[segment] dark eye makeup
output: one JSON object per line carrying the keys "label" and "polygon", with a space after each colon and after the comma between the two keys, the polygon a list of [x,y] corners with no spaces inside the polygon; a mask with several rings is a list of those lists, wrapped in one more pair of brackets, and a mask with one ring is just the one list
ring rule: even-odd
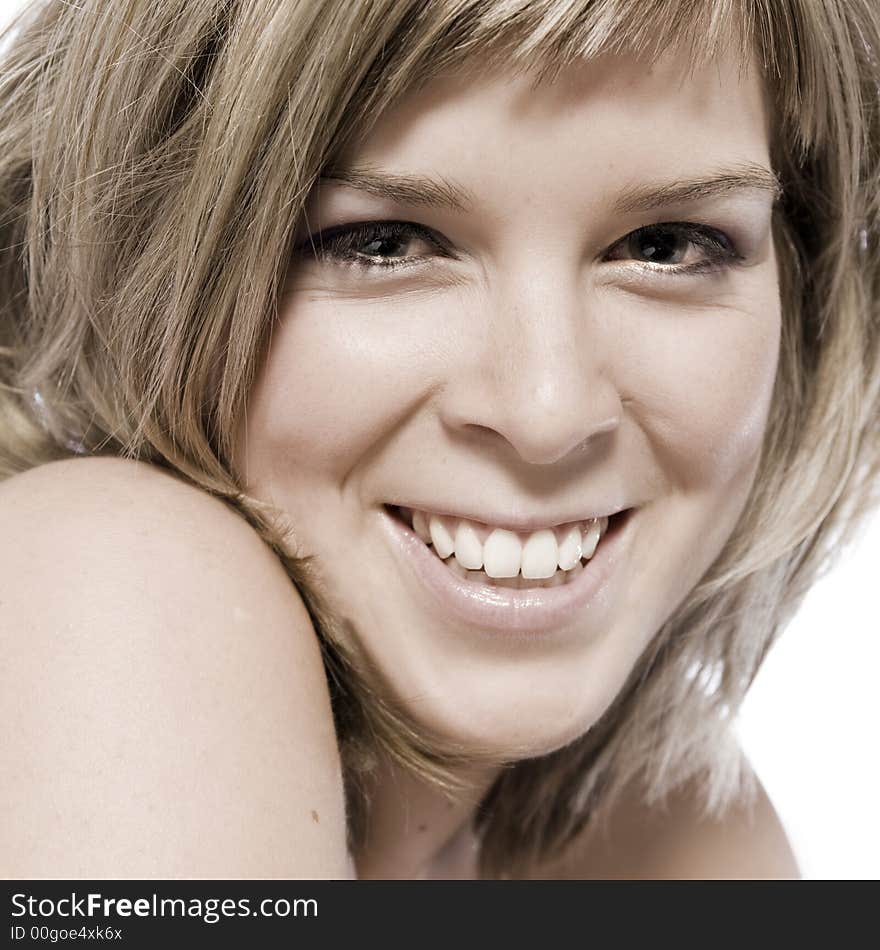
{"label": "dark eye makeup", "polygon": [[[313,234],[297,245],[294,252],[301,257],[310,257],[321,263],[348,265],[364,271],[385,272],[424,266],[429,260],[438,258],[457,259],[453,249],[443,237],[431,229],[413,222],[392,220],[375,220],[338,225]],[[630,232],[609,248],[603,260],[624,260],[635,258],[634,264],[652,274],[678,277],[720,272],[745,260],[734,243],[725,233],[707,225],[691,222],[664,222],[641,227]],[[702,255],[700,259],[687,264],[679,263],[691,247],[697,248]],[[425,246],[421,254],[406,254],[412,245],[420,243]],[[632,257],[612,257],[622,251]]]}
{"label": "dark eye makeup", "polygon": [[[412,222],[381,220],[375,220],[335,226],[310,236],[296,248],[298,253],[312,256],[322,262],[338,262],[366,268],[396,269],[424,263],[426,257],[439,256],[449,258],[455,257],[446,243],[437,233],[430,229]],[[416,256],[393,253],[395,249],[404,248],[417,241],[421,241],[429,246],[429,253]]]}

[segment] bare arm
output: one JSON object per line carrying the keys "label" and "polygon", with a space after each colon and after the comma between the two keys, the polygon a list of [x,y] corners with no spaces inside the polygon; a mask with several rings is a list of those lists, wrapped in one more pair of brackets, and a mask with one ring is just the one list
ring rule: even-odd
{"label": "bare arm", "polygon": [[248,525],[216,500],[144,465],[110,458],[53,463],[0,484],[0,724],[0,874],[6,877],[332,877],[350,877],[339,757],[318,643],[303,604],[275,558]]}

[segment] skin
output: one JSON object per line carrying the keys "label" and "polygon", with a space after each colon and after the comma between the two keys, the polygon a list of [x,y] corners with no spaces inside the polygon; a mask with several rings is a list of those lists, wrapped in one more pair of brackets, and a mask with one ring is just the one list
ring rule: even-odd
{"label": "skin", "polygon": [[[771,228],[772,194],[755,189],[654,210],[620,213],[612,208],[622,189],[706,174],[745,161],[769,170],[768,119],[760,79],[725,58],[688,77],[685,58],[676,52],[652,68],[627,57],[601,58],[567,70],[557,84],[532,88],[532,76],[444,76],[398,102],[363,141],[352,143],[338,165],[444,178],[470,193],[474,205],[467,212],[391,202],[339,182],[324,181],[309,200],[300,238],[343,224],[380,219],[414,222],[441,236],[452,257],[416,234],[383,246],[383,256],[418,260],[398,270],[369,269],[304,250],[293,259],[274,331],[238,436],[237,463],[251,491],[288,512],[300,553],[316,554],[321,585],[397,698],[424,729],[507,760],[547,753],[583,734],[609,706],[644,647],[715,559],[734,528],[753,482],[777,364],[780,334],[779,285]],[[378,524],[383,503],[436,507],[457,502],[524,514],[588,511],[598,499],[636,508],[627,555],[617,564],[603,609],[571,618],[571,632],[560,638],[488,640],[433,609],[404,578]],[[498,772],[490,763],[469,775],[474,793],[456,804],[387,766],[374,802],[369,844],[354,860],[359,876],[409,877],[472,873],[474,848],[466,828],[476,802]],[[717,229],[731,240],[745,260],[715,273],[673,276],[668,271],[706,258],[707,251],[680,235],[651,271],[644,244],[623,241],[635,228],[683,220]]]}

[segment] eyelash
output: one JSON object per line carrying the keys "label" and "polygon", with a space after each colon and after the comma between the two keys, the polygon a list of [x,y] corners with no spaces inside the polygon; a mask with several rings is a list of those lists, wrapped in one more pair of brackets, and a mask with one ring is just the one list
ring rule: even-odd
{"label": "eyelash", "polygon": [[[386,259],[362,254],[354,249],[377,239],[404,242],[417,238],[431,244],[446,258],[454,257],[445,242],[429,229],[412,222],[379,220],[335,226],[309,237],[296,248],[298,254],[309,254],[316,259],[335,261],[361,269],[379,271],[393,271],[420,265],[425,257]],[[657,275],[678,277],[720,272],[745,260],[728,236],[715,228],[690,222],[664,222],[636,228],[612,245],[611,251],[651,232],[670,232],[700,248],[707,254],[706,259],[687,265],[668,265],[647,261],[635,262],[643,269]]]}

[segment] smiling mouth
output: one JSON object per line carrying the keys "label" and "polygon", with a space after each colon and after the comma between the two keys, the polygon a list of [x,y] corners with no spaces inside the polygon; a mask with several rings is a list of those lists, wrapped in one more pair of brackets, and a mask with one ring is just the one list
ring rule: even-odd
{"label": "smiling mouth", "polygon": [[[554,533],[550,529],[519,536],[525,542],[517,558],[517,543],[512,532],[501,531],[507,538],[497,543],[512,545],[507,562],[499,568],[498,553],[490,554],[486,545],[481,553],[480,539],[475,539],[474,532],[461,534],[459,526],[473,524],[460,519],[442,518],[442,529],[432,522],[429,530],[427,515],[395,505],[384,505],[390,516],[420,538],[427,548],[460,579],[483,586],[526,589],[562,586],[572,582],[585,570],[606,538],[620,533],[633,509],[628,508],[602,519],[595,519],[568,526],[555,532],[556,541],[560,541],[554,555]],[[484,540],[496,531],[484,527]],[[536,546],[544,549],[536,560],[534,556]],[[581,531],[580,544],[575,540],[577,531]],[[489,574],[484,560],[490,561]],[[525,550],[531,545],[532,551]]]}

